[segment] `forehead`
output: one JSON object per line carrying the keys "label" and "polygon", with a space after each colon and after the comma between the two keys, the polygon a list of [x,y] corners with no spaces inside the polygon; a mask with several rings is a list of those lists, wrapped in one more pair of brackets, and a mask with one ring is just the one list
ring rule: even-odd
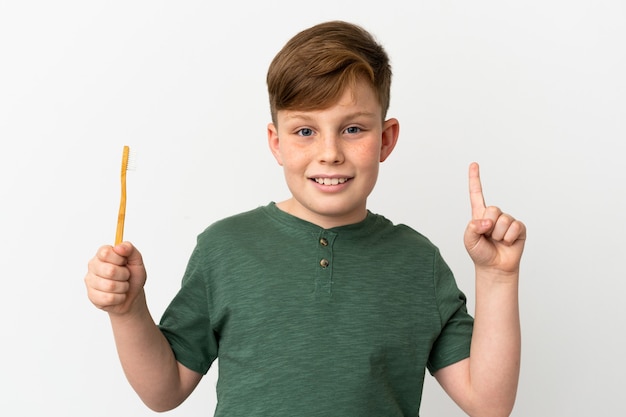
{"label": "forehead", "polygon": [[382,118],[382,108],[374,90],[368,83],[361,81],[352,86],[348,87],[340,94],[336,100],[332,101],[329,105],[322,108],[310,109],[291,109],[279,110],[277,113],[279,119],[287,120],[295,118],[307,118],[319,116],[327,114],[342,115],[350,115],[369,116],[378,118]]}

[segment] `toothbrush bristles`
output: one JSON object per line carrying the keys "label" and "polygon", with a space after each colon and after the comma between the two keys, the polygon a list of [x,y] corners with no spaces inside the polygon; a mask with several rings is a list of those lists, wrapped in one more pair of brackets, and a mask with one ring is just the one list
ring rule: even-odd
{"label": "toothbrush bristles", "polygon": [[137,168],[137,157],[136,153],[133,149],[129,148],[127,165],[126,168],[127,171],[135,171]]}

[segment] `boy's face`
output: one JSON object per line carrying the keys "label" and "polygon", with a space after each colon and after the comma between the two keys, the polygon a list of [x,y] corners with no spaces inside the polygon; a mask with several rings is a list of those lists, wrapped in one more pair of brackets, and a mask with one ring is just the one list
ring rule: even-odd
{"label": "boy's face", "polygon": [[397,119],[390,119],[383,123],[381,119],[381,108],[371,87],[366,82],[359,82],[356,87],[345,92],[337,103],[326,109],[310,111],[282,110],[277,112],[277,126],[271,123],[268,127],[268,139],[270,148],[278,163],[283,167],[287,184],[293,197],[278,204],[279,208],[295,216],[326,228],[355,223],[364,219],[366,215],[366,201],[376,182],[380,163],[388,157],[397,142],[399,127]]}

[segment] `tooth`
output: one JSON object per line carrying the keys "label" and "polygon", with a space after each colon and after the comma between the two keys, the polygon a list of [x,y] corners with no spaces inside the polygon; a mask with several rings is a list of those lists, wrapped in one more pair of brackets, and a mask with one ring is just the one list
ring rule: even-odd
{"label": "tooth", "polygon": [[345,183],[347,180],[347,178],[314,178],[314,181],[320,184],[325,185],[336,185]]}

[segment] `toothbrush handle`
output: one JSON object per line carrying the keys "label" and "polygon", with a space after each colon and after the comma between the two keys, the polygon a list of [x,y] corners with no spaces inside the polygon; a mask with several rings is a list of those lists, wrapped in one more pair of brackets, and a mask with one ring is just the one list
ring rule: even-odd
{"label": "toothbrush handle", "polygon": [[117,230],[116,229],[115,245],[117,245],[123,241],[124,225],[125,220],[126,204],[126,174],[128,166],[129,146],[124,146],[123,154],[122,158],[121,175],[121,192],[120,205],[118,213]]}

